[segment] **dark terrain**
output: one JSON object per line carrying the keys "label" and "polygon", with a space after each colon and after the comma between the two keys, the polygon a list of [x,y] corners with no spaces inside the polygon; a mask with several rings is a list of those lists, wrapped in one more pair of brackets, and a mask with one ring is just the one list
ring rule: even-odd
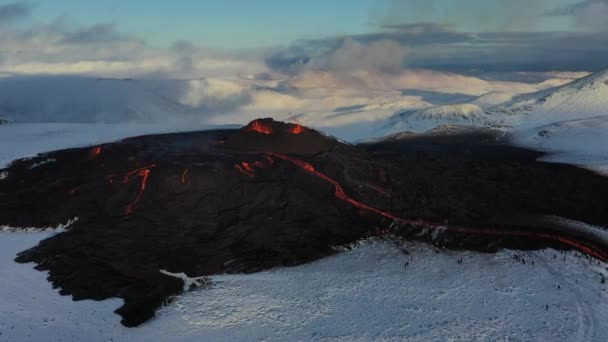
{"label": "dark terrain", "polygon": [[608,262],[608,245],[603,241],[544,218],[551,214],[598,225],[608,225],[608,179],[574,166],[536,162],[541,153],[510,146],[494,131],[441,135],[408,135],[368,144],[348,145],[305,127],[264,119],[255,121],[242,129],[144,136],[98,146],[57,151],[18,161],[5,170],[7,177],[0,181],[0,224],[23,228],[56,226],[78,217],[69,230],[46,239],[37,246],[19,254],[16,261],[37,263],[36,269],[49,271],[49,280],[65,294],[80,299],[124,298],[126,304],[117,310],[126,326],[136,326],[151,318],[158,307],[182,290],[182,280],[162,274],[160,269],[195,277],[224,273],[253,272],[273,267],[299,265],[334,253],[336,246],[349,244],[366,237],[382,236],[430,242],[441,247],[494,252],[502,248],[527,249],[547,248],[576,249]]}

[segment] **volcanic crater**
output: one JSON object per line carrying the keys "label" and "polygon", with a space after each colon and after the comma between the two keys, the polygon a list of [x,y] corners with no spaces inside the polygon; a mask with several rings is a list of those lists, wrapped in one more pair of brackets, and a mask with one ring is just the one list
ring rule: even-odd
{"label": "volcanic crater", "polygon": [[608,179],[573,166],[536,161],[542,153],[511,146],[496,132],[490,130],[444,135],[413,135],[357,145],[346,144],[305,126],[259,118],[241,129],[221,130],[142,136],[92,147],[62,150],[15,161],[0,173],[0,224],[17,228],[54,226],[73,220],[72,226],[16,256],[19,263],[36,262],[36,269],[50,272],[48,278],[65,295],[72,295],[75,300],[121,297],[125,304],[117,310],[125,326],[136,326],[153,317],[157,308],[184,290],[182,280],[162,272],[184,273],[193,278],[217,274],[253,272],[279,266],[293,266],[334,254],[338,248],[368,237],[385,236],[396,239],[425,241],[440,247],[495,252],[503,248],[524,249],[556,248],[577,250],[603,261],[608,261],[608,244],[602,239],[546,217],[558,216],[600,226],[608,224]]}

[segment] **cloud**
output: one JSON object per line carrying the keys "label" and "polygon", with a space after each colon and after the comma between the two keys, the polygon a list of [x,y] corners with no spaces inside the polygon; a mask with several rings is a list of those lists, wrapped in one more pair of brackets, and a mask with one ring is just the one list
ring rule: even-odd
{"label": "cloud", "polygon": [[327,55],[312,61],[315,68],[338,71],[375,71],[392,72],[400,70],[403,67],[405,58],[407,54],[407,49],[398,42],[391,40],[381,40],[373,41],[368,44],[361,43],[351,38],[346,38],[339,47]]}
{"label": "cloud", "polygon": [[0,23],[7,22],[11,22],[20,19],[26,18],[30,15],[32,8],[31,4],[24,2],[14,2],[9,4],[0,5]]}
{"label": "cloud", "polygon": [[379,32],[314,40],[302,40],[283,50],[275,52],[266,61],[269,68],[281,72],[292,73],[304,70],[319,69],[319,65],[327,67],[331,64],[318,62],[328,60],[344,47],[345,42],[353,42],[362,46],[359,50],[369,50],[382,41],[390,41],[403,47],[407,47],[407,63],[401,68],[429,68],[456,71],[470,70],[501,71],[598,70],[608,67],[608,63],[605,57],[608,53],[608,35],[601,32],[563,32],[509,31],[464,32],[446,25],[424,22],[401,24],[385,24]]}
{"label": "cloud", "polygon": [[435,22],[449,25],[455,27],[474,27],[476,31],[513,30],[529,30],[535,27],[538,22],[537,18],[545,11],[548,0],[510,0],[506,1],[496,0],[492,1],[484,0],[468,0],[448,1],[426,0],[391,0],[388,6],[381,8],[370,14],[372,21],[384,26],[399,25],[404,22],[418,21]]}
{"label": "cloud", "polygon": [[117,31],[114,23],[101,23],[71,31],[62,32],[64,36],[60,43],[69,44],[84,44],[88,45],[90,44],[109,43],[125,41],[138,41],[134,37],[121,33]]}
{"label": "cloud", "polygon": [[46,75],[75,74],[122,78],[127,77],[153,77],[194,78],[256,73],[267,71],[259,51],[228,51],[200,49],[187,42],[177,42],[169,49],[152,47],[143,40],[120,31],[115,23],[99,23],[87,26],[74,26],[64,18],[58,18],[49,23],[25,27],[6,27],[0,30],[0,44],[2,48],[0,59],[0,73],[11,74],[42,74]]}
{"label": "cloud", "polygon": [[576,16],[576,24],[580,27],[586,28],[586,29],[602,31],[608,30],[608,1],[602,2],[596,1],[584,7],[577,11]]}
{"label": "cloud", "polygon": [[545,14],[549,16],[573,16],[576,26],[593,31],[603,31],[608,30],[608,0],[586,0],[573,4],[557,8]]}

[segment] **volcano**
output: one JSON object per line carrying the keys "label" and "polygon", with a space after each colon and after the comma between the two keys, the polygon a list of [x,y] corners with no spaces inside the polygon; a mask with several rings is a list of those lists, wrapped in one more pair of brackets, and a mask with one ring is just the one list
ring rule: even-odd
{"label": "volcano", "polygon": [[65,295],[72,295],[75,300],[121,297],[125,304],[117,310],[125,326],[136,326],[153,317],[156,309],[183,291],[184,281],[171,275],[183,273],[192,279],[225,273],[249,273],[279,266],[294,266],[334,254],[337,249],[367,237],[388,236],[397,239],[426,241],[441,247],[495,252],[503,248],[524,249],[556,248],[577,250],[608,262],[608,246],[601,228],[589,233],[548,217],[556,216],[597,225],[608,225],[606,202],[608,179],[572,166],[538,162],[539,152],[509,146],[492,130],[444,135],[406,135],[359,145],[349,145],[304,126],[260,118],[239,129],[142,136],[98,146],[55,151],[16,161],[0,173],[0,224],[18,228],[55,226],[72,221],[68,229],[17,255],[18,263],[35,262],[36,269],[50,272],[48,278]]}

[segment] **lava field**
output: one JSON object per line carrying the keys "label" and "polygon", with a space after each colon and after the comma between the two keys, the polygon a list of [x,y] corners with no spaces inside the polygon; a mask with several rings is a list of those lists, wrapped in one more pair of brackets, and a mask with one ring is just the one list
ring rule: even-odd
{"label": "lava field", "polygon": [[363,238],[385,236],[395,239],[424,241],[443,248],[476,250],[491,253],[504,248],[521,249],[557,248],[578,250],[603,261],[608,261],[608,244],[588,234],[546,218],[556,216],[608,227],[608,179],[578,167],[536,161],[541,153],[511,146],[493,130],[444,135],[410,135],[395,139],[350,145],[301,125],[259,119],[240,129],[142,136],[92,147],[61,150],[14,162],[0,173],[0,224],[18,228],[52,227],[77,219],[65,232],[58,233],[16,256],[19,263],[34,262],[38,270],[49,271],[49,280],[65,295],[72,295],[75,300],[121,297],[125,304],[117,310],[125,326],[136,326],[153,317],[157,308],[183,291],[183,281],[159,270],[199,277],[225,273],[248,273],[276,267],[302,264],[336,253],[337,247],[346,246]]}

